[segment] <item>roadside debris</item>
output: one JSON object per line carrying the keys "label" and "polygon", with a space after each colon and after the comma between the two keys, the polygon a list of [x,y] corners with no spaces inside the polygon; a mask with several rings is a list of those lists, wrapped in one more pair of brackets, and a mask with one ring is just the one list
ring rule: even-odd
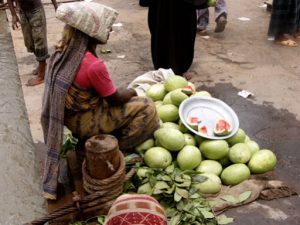
{"label": "roadside debris", "polygon": [[244,90],[243,90],[239,92],[238,91],[238,95],[244,98],[248,98],[252,96],[254,96],[254,94],[248,91]]}
{"label": "roadside debris", "polygon": [[238,20],[243,21],[250,21],[251,19],[247,17],[239,17]]}

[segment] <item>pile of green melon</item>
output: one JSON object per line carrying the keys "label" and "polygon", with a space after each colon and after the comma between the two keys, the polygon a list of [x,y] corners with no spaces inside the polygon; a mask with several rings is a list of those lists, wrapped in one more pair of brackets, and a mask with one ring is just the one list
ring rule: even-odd
{"label": "pile of green melon", "polygon": [[150,87],[145,95],[152,98],[156,105],[157,111],[161,121],[161,127],[154,133],[154,137],[137,146],[135,150],[144,157],[144,162],[147,167],[164,169],[173,164],[179,169],[183,171],[194,171],[206,177],[205,181],[193,184],[202,194],[214,194],[219,192],[222,184],[227,185],[236,185],[248,179],[251,174],[259,174],[274,170],[277,160],[275,154],[270,150],[261,148],[255,141],[251,140],[243,130],[239,129],[232,137],[222,140],[212,140],[203,138],[193,134],[180,120],[178,110],[181,103],[186,99],[192,96],[211,96],[208,92],[204,91],[196,92],[194,84],[186,80],[180,76],[171,76],[162,84],[156,84]]}

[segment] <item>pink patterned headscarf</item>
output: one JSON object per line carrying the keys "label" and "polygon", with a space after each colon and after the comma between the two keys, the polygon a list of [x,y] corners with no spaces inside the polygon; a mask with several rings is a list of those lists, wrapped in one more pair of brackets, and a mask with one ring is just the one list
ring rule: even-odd
{"label": "pink patterned headscarf", "polygon": [[124,194],[115,201],[110,209],[106,219],[105,225],[167,225],[167,218],[164,210],[157,200],[147,195],[135,194]]}

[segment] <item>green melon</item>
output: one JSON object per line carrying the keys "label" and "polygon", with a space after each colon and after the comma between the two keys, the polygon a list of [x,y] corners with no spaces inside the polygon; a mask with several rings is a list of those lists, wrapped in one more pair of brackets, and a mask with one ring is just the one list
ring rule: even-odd
{"label": "green melon", "polygon": [[208,159],[218,160],[224,157],[228,154],[229,150],[229,148],[228,143],[224,140],[204,140],[200,145],[200,150],[203,155]]}
{"label": "green melon", "polygon": [[167,149],[171,151],[180,151],[185,145],[185,138],[183,134],[178,130],[170,128],[161,128],[156,131],[155,130],[154,136],[160,145]]}
{"label": "green melon", "polygon": [[163,100],[166,94],[167,93],[165,89],[164,84],[156,84],[152,85],[148,90],[147,89],[146,96],[150,97],[153,101]]}
{"label": "green melon", "polygon": [[246,163],[250,160],[251,156],[251,153],[248,147],[245,143],[237,143],[230,148],[229,153],[229,158],[231,162],[236,163]]}
{"label": "green melon", "polygon": [[223,170],[223,171],[221,174],[221,179],[224,185],[236,185],[246,180],[250,177],[250,171],[248,167],[244,164],[234,164],[230,166],[229,166]]}
{"label": "green melon", "polygon": [[276,155],[271,151],[267,149],[262,149],[253,154],[248,164],[248,166],[252,173],[261,174],[261,173],[265,173],[271,171],[275,168],[277,161]]}
{"label": "green melon", "polygon": [[169,76],[166,80],[164,84],[165,85],[165,89],[169,92],[179,88],[182,88],[188,85],[188,81],[184,78],[181,76],[176,75],[174,76]]}
{"label": "green melon", "polygon": [[165,104],[167,105],[163,105],[158,108],[157,111],[159,118],[164,122],[177,122],[179,119],[179,114],[178,109],[175,105],[169,104]]}
{"label": "green melon", "polygon": [[200,164],[196,169],[197,172],[204,173],[210,173],[214,174],[218,176],[221,174],[222,170],[222,166],[218,161],[212,160],[203,160]]}
{"label": "green melon", "polygon": [[244,143],[246,138],[246,134],[242,129],[238,129],[238,131],[231,137],[226,140],[231,146],[238,143]]}

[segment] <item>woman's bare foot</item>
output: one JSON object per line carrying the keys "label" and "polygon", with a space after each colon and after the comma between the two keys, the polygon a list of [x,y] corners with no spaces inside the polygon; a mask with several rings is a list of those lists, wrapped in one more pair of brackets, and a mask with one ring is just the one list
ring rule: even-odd
{"label": "woman's bare foot", "polygon": [[33,78],[32,78],[28,80],[26,86],[35,86],[43,83],[44,82],[44,78],[38,76]]}

